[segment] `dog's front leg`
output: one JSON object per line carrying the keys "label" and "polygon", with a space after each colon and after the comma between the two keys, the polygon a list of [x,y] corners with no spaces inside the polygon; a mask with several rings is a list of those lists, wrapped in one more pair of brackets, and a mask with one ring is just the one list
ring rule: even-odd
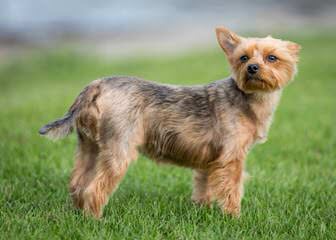
{"label": "dog's front leg", "polygon": [[206,170],[194,170],[193,173],[193,186],[192,201],[199,204],[210,205],[210,198],[208,186],[208,171]]}
{"label": "dog's front leg", "polygon": [[235,154],[228,156],[223,155],[213,163],[209,169],[209,175],[208,180],[211,193],[212,197],[217,200],[218,204],[224,212],[237,217],[240,215],[240,205],[243,192],[243,174],[244,162],[245,154],[241,153]]}

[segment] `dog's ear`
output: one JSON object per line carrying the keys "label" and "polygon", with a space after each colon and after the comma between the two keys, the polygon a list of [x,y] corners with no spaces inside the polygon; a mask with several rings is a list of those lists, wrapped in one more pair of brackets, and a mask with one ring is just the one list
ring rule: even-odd
{"label": "dog's ear", "polygon": [[236,34],[228,29],[224,27],[217,27],[216,30],[217,40],[219,44],[227,55],[231,55],[236,47],[241,43],[241,37],[240,37]]}
{"label": "dog's ear", "polygon": [[287,41],[287,48],[290,54],[295,60],[297,63],[299,60],[299,54],[302,47],[298,44],[294,42]]}

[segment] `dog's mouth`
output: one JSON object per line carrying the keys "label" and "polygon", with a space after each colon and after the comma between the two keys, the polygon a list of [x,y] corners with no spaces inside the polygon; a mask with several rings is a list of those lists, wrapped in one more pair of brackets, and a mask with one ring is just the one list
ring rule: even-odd
{"label": "dog's mouth", "polygon": [[266,81],[261,78],[260,77],[248,74],[246,77],[246,82],[253,81],[259,82],[257,81],[261,82],[265,82]]}
{"label": "dog's mouth", "polygon": [[250,90],[256,90],[267,91],[274,90],[275,88],[275,86],[271,83],[269,81],[265,80],[259,76],[255,75],[246,75],[245,80],[245,87]]}

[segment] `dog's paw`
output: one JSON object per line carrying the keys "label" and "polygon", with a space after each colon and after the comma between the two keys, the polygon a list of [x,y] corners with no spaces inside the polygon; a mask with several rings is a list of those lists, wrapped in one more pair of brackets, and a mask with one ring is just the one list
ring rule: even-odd
{"label": "dog's paw", "polygon": [[211,206],[211,202],[210,197],[206,196],[202,197],[198,197],[192,196],[191,200],[192,200],[193,203],[204,206]]}

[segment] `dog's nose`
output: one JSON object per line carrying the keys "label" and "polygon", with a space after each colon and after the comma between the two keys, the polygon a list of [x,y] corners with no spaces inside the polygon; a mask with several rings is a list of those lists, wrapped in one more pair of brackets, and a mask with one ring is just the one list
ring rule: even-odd
{"label": "dog's nose", "polygon": [[253,74],[257,73],[259,69],[259,65],[257,64],[251,64],[249,65],[248,65],[247,69],[248,73]]}

